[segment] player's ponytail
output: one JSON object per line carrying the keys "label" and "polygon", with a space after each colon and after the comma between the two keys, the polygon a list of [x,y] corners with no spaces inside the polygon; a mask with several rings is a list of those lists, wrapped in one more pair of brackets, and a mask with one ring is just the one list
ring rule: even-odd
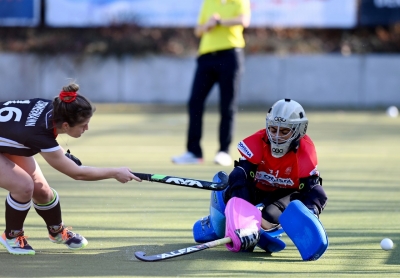
{"label": "player's ponytail", "polygon": [[63,122],[67,122],[71,127],[83,122],[87,119],[91,117],[95,111],[95,108],[88,99],[81,95],[76,92],[79,90],[79,85],[75,83],[72,83],[68,85],[63,87],[59,95],[53,99],[53,120],[56,126],[56,127],[60,127]]}

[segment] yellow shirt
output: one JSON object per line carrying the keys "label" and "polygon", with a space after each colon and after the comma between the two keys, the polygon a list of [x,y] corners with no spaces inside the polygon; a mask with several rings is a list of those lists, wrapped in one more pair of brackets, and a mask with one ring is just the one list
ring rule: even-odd
{"label": "yellow shirt", "polygon": [[[203,34],[200,41],[199,50],[199,55],[220,50],[235,48],[243,48],[245,45],[243,34],[243,25],[236,25],[234,26],[217,26],[210,31]],[[250,15],[250,0],[204,0],[199,16],[198,21],[199,25],[205,24],[213,14],[218,13],[222,19],[229,19],[237,17],[241,15]]]}

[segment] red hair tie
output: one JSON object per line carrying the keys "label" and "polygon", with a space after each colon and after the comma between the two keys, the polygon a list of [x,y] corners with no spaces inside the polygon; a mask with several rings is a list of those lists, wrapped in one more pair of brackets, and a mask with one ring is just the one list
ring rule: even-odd
{"label": "red hair tie", "polygon": [[75,92],[67,92],[61,91],[59,95],[60,100],[67,103],[73,102],[76,98],[78,94]]}

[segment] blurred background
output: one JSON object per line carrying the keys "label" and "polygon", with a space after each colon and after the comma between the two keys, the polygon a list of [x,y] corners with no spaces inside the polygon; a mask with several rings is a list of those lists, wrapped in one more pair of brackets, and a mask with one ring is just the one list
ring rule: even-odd
{"label": "blurred background", "polygon": [[[52,98],[72,79],[82,86],[80,92],[96,103],[125,103],[181,105],[188,101],[197,52],[198,40],[193,33],[202,0],[0,0],[0,99],[41,97]],[[281,98],[290,97],[309,107],[324,108],[377,109],[400,105],[400,0],[251,0],[252,16],[250,28],[245,30],[246,46],[246,60],[239,105],[269,105]],[[215,104],[218,100],[218,94],[212,93],[208,101]]]}

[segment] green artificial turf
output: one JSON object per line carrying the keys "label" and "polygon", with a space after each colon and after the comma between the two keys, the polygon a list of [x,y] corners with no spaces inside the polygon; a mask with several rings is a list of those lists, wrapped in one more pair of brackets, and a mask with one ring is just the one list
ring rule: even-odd
{"label": "green artificial turf", "polygon": [[[400,197],[400,118],[388,118],[383,111],[308,111],[309,124],[308,133],[315,142],[319,159],[319,169],[323,178],[323,185],[329,197],[328,204],[320,219],[329,235],[329,249],[318,261],[303,262],[297,250],[286,234],[282,238],[287,245],[286,250],[270,255],[256,248],[254,253],[233,253],[221,246],[160,262],[139,262],[134,256],[134,251],[144,251],[149,255],[171,251],[195,245],[192,236],[192,227],[195,221],[208,214],[210,191],[149,182],[121,184],[114,180],[106,180],[94,182],[75,181],[54,170],[38,154],[37,159],[51,186],[57,190],[60,196],[65,224],[88,239],[88,247],[78,252],[71,252],[64,246],[54,244],[49,241],[44,223],[32,207],[25,222],[25,230],[29,242],[36,250],[36,256],[12,256],[0,247],[0,277],[397,277],[400,272],[400,215],[399,211]],[[79,140],[62,135],[57,138],[60,144],[82,160],[84,165],[113,167],[126,166],[137,172],[171,175],[210,180],[217,171],[223,170],[229,173],[232,168],[215,165],[212,160],[217,150],[219,115],[214,112],[207,112],[204,121],[204,136],[202,142],[205,161],[203,165],[178,166],[171,163],[170,157],[185,152],[187,117],[184,108],[180,111],[133,109],[120,109],[116,106],[99,105],[87,131]],[[258,112],[251,109],[241,109],[238,115],[234,140],[231,150],[232,157],[238,158],[236,143],[265,126],[265,111]],[[395,245],[393,250],[383,251],[380,247],[380,241],[386,237],[391,238]],[[0,199],[4,199],[8,192],[0,190]],[[0,216],[4,214],[4,205],[0,205]],[[4,228],[4,216],[0,222],[0,227]]]}

